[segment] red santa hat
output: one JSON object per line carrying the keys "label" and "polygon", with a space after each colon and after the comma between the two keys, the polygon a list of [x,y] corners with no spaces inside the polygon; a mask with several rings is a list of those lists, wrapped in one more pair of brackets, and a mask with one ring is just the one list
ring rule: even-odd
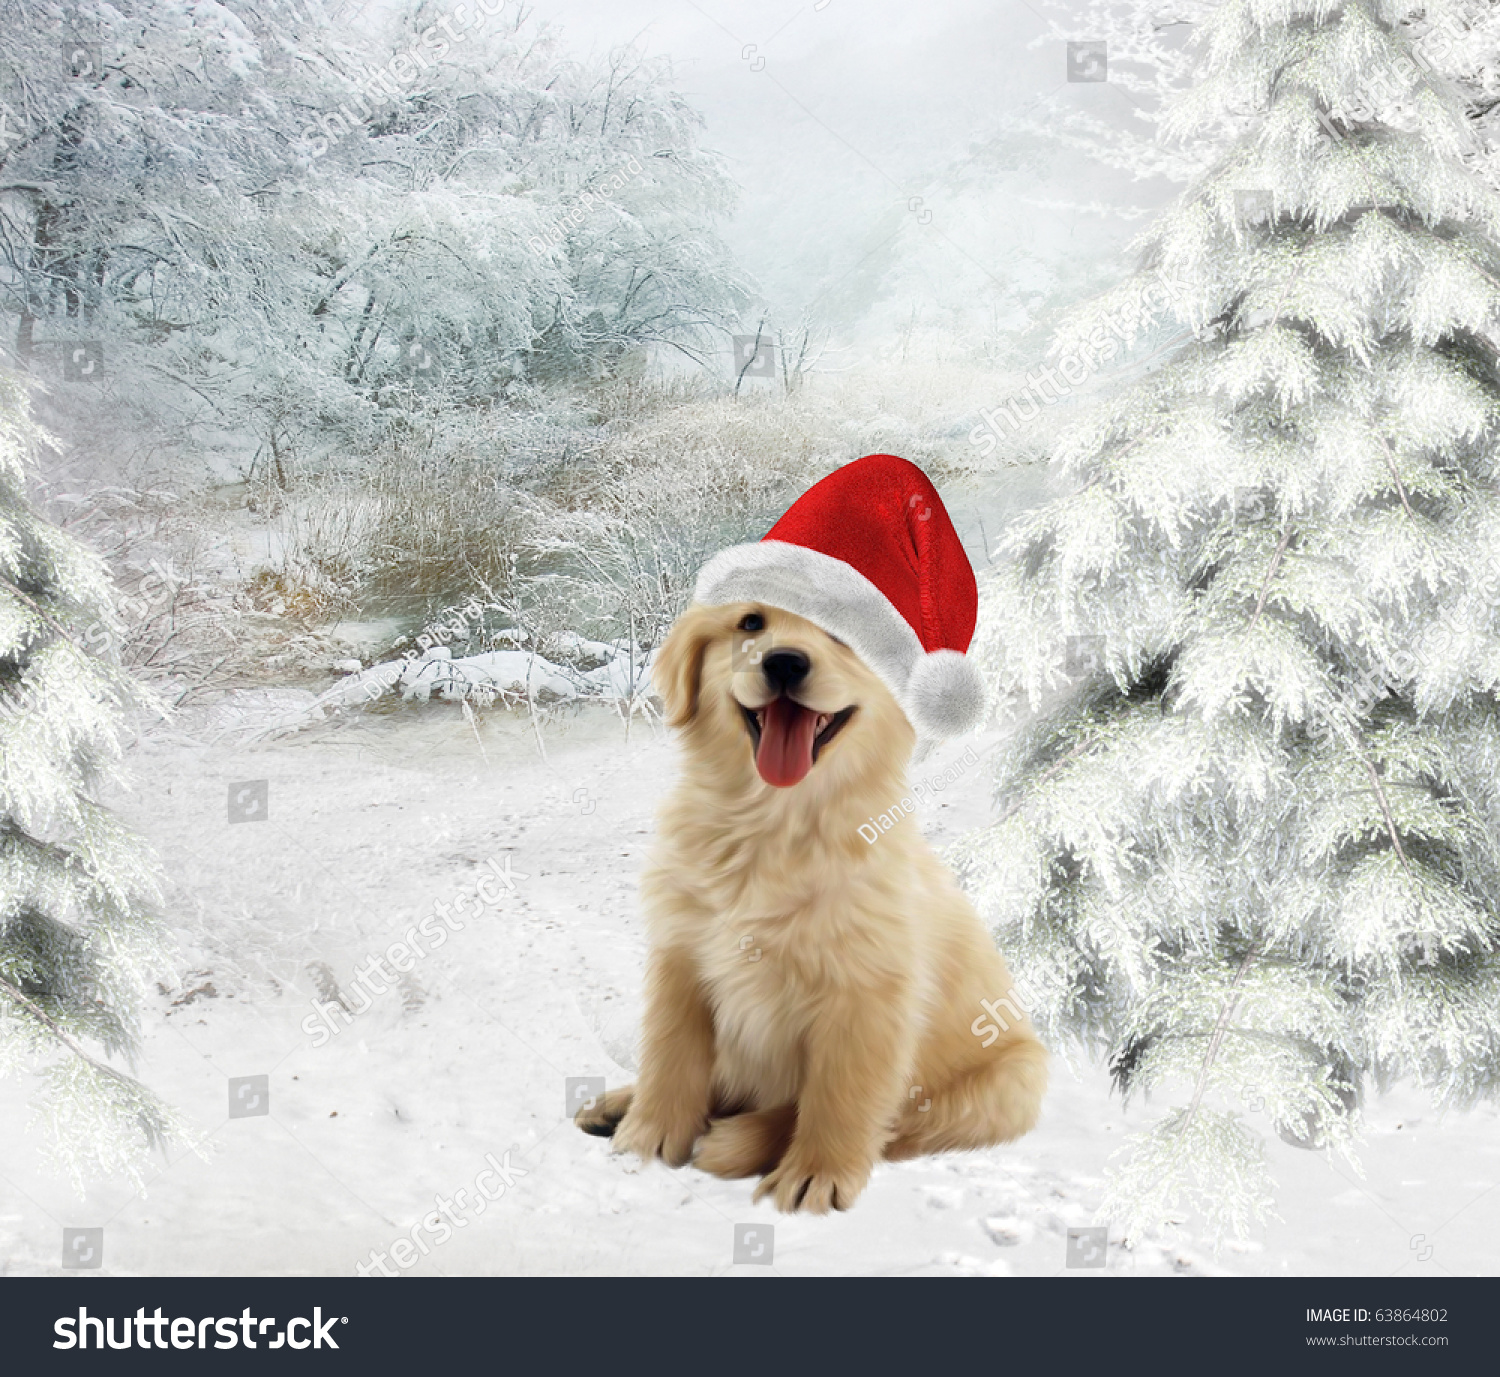
{"label": "red santa hat", "polygon": [[761,602],[798,614],[849,645],[892,691],[921,737],[957,736],[981,724],[987,699],[980,671],[966,656],[977,618],[977,588],[972,568],[934,485],[918,467],[894,455],[875,454],[853,461],[821,480],[799,498],[760,542],[725,548],[702,567],[694,594],[700,603]]}

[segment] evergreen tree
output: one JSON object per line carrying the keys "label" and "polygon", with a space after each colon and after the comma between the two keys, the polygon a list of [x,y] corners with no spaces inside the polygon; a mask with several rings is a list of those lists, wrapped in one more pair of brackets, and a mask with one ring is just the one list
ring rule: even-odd
{"label": "evergreen tree", "polygon": [[13,377],[0,374],[0,1075],[29,1070],[43,1082],[36,1105],[52,1154],[80,1188],[85,1175],[126,1170],[138,1180],[143,1151],[179,1131],[175,1115],[140,1083],[87,1050],[95,1042],[106,1056],[133,1056],[139,1011],[150,976],[167,968],[167,934],[152,908],[158,897],[153,864],[140,844],[95,797],[120,760],[120,715],[133,696],[129,681],[109,660],[118,633],[106,571],[98,558],[29,510],[23,488],[30,455],[46,439],[30,419],[25,393]]}
{"label": "evergreen tree", "polygon": [[1258,1122],[1292,1142],[1352,1154],[1362,1092],[1405,1077],[1458,1106],[1494,1092],[1500,1067],[1500,673],[1497,326],[1500,316],[1500,203],[1471,165],[1469,128],[1458,93],[1410,60],[1401,3],[1226,0],[1203,23],[1201,79],[1168,108],[1167,134],[1223,138],[1220,160],[1144,237],[1141,275],[1076,313],[1053,347],[1085,364],[1100,328],[1158,329],[1161,302],[1195,338],[1072,429],[1054,456],[1077,484],[1019,526],[987,592],[980,644],[1005,703],[1041,710],[999,763],[1000,820],[959,847],[957,861],[990,913],[1039,1024],[1055,1045],[1105,1054],[1122,1095],[1169,1089],[1175,1106],[1134,1142],[1128,1163],[1111,1174],[1104,1210],[1131,1237],[1197,1210],[1215,1231],[1242,1231],[1273,1203]]}

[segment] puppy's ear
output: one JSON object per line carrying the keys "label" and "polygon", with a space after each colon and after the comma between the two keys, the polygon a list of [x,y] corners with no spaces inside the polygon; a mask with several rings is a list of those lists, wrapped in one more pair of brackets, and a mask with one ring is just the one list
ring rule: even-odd
{"label": "puppy's ear", "polygon": [[663,643],[652,669],[652,682],[666,709],[666,722],[671,727],[680,728],[688,724],[696,714],[703,657],[715,629],[714,621],[708,609],[695,606],[689,608],[677,621]]}

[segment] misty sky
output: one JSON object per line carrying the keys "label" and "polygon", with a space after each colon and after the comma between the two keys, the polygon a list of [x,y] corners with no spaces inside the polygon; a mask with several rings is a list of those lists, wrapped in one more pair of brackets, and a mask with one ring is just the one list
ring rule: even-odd
{"label": "misty sky", "polygon": [[[1129,100],[1117,86],[1066,83],[1063,43],[1050,39],[1042,0],[939,0],[928,4],[872,0],[759,0],[536,0],[535,15],[559,27],[568,49],[600,52],[632,39],[673,58],[681,88],[708,119],[706,145],[727,155],[745,194],[727,237],[745,267],[760,281],[772,306],[796,308],[836,287],[890,232],[893,211],[926,194],[919,210],[942,205],[932,180],[1006,115],[1050,98],[1077,103],[1120,122],[1132,117]],[[971,269],[1003,270],[1007,236],[978,235],[937,210],[923,232],[938,236],[932,248]],[[1066,165],[1057,197],[1152,200],[1120,177],[1102,173],[1081,177],[1076,164]],[[1099,253],[1101,244],[1121,244],[1141,225],[1095,225],[1080,252]],[[1041,251],[1062,252],[1075,227],[1045,215]],[[1036,216],[1017,219],[1018,235],[1035,239]]]}

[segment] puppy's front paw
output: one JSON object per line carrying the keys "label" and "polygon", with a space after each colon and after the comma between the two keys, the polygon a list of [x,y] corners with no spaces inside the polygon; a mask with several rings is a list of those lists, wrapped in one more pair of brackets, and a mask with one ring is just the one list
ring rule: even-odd
{"label": "puppy's front paw", "polygon": [[831,1209],[846,1210],[853,1204],[868,1183],[871,1168],[869,1164],[845,1164],[837,1166],[820,1158],[816,1152],[800,1149],[795,1143],[777,1167],[762,1180],[754,1194],[755,1202],[769,1195],[777,1209],[789,1213],[800,1211],[823,1215]]}
{"label": "puppy's front paw", "polygon": [[672,1167],[684,1166],[691,1158],[695,1144],[709,1126],[707,1112],[697,1116],[684,1112],[656,1114],[643,1109],[637,1099],[620,1122],[613,1136],[612,1151],[636,1153],[646,1161],[659,1157]]}

